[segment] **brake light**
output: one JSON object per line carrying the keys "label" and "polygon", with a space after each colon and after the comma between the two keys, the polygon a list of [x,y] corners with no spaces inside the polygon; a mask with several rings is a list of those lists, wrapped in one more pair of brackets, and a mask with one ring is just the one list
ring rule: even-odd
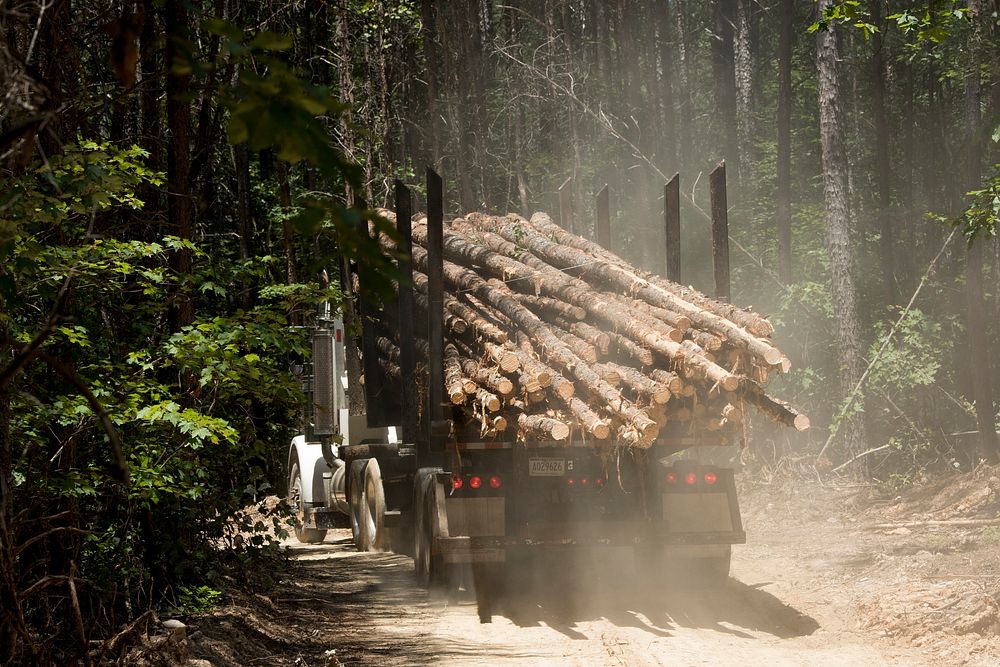
{"label": "brake light", "polygon": [[489,477],[489,486],[493,489],[500,489],[502,486],[502,480],[498,475],[493,475]]}
{"label": "brake light", "polygon": [[697,473],[690,472],[685,475],[685,482],[689,485],[693,485],[697,483],[698,479]]}
{"label": "brake light", "polygon": [[705,483],[709,485],[714,485],[717,481],[717,475],[713,472],[706,472],[703,477]]}
{"label": "brake light", "polygon": [[469,480],[469,484],[472,489],[477,489],[481,488],[483,480],[480,476],[474,474]]}
{"label": "brake light", "polygon": [[456,490],[462,489],[464,485],[464,481],[461,476],[457,474],[453,474],[451,480],[453,489]]}
{"label": "brake light", "polygon": [[671,484],[675,484],[677,481],[677,476],[676,472],[672,471],[667,471],[665,478],[666,483]]}

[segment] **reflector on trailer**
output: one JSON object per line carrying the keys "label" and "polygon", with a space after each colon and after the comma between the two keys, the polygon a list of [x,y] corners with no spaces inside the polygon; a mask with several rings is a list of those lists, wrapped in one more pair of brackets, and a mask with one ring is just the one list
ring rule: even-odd
{"label": "reflector on trailer", "polygon": [[498,489],[502,487],[502,479],[496,475],[492,475],[489,479],[489,483],[490,487],[494,489]]}
{"label": "reflector on trailer", "polygon": [[717,482],[717,475],[713,472],[708,472],[704,474],[703,478],[706,484],[713,485]]}
{"label": "reflector on trailer", "polygon": [[482,477],[475,475],[469,479],[469,484],[472,489],[479,489],[482,485]]}

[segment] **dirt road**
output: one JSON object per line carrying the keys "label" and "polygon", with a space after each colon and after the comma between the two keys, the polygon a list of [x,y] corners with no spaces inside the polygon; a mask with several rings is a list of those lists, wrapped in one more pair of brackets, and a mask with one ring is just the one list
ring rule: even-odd
{"label": "dirt road", "polygon": [[[882,665],[1000,665],[995,597],[991,606],[987,596],[968,609],[977,588],[958,589],[960,578],[938,589],[925,587],[924,544],[911,534],[884,535],[859,531],[836,494],[820,499],[812,495],[753,493],[743,499],[750,544],[735,548],[731,581],[720,589],[667,589],[636,577],[629,551],[607,550],[571,560],[559,551],[546,554],[527,580],[510,582],[508,595],[489,624],[480,624],[474,600],[432,597],[414,585],[411,559],[393,554],[357,554],[350,547],[347,533],[331,534],[323,545],[289,545],[296,566],[279,593],[251,604],[220,611],[204,622],[192,641],[193,653],[216,664],[335,665],[496,665]],[[957,633],[941,614],[979,618],[974,629]],[[955,570],[968,552],[940,552],[936,562]],[[989,540],[974,547],[996,562],[996,552]]]}

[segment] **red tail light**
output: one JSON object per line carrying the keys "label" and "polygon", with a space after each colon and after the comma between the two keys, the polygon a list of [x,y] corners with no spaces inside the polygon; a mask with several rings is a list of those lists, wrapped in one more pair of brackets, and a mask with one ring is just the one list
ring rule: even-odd
{"label": "red tail light", "polygon": [[451,481],[453,489],[456,490],[463,488],[464,484],[464,480],[461,476],[457,474],[453,474]]}
{"label": "red tail light", "polygon": [[472,489],[477,489],[481,488],[483,481],[480,476],[474,475],[469,480],[469,484]]}
{"label": "red tail light", "polygon": [[580,482],[582,485],[586,485],[589,483],[589,479],[585,477],[581,479]]}
{"label": "red tail light", "polygon": [[693,485],[697,483],[698,479],[697,473],[690,472],[685,475],[685,482],[689,485]]}
{"label": "red tail light", "polygon": [[572,478],[567,478],[566,481],[567,486],[571,487],[575,485],[575,480]]}
{"label": "red tail light", "polygon": [[704,474],[703,478],[706,484],[710,485],[714,485],[717,481],[717,475],[713,472],[708,472]]}
{"label": "red tail light", "polygon": [[498,475],[493,475],[489,477],[489,486],[493,489],[500,489],[502,486],[502,480]]}
{"label": "red tail light", "polygon": [[673,471],[667,471],[665,478],[666,483],[671,484],[675,484],[677,481],[677,474]]}
{"label": "red tail light", "polygon": [[604,487],[603,486],[605,482],[603,478],[597,477],[599,478],[595,478],[594,482],[596,486],[600,487]]}

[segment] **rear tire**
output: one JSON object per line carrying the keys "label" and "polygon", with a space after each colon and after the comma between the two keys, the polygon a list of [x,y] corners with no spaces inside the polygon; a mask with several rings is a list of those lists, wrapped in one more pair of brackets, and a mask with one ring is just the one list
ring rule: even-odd
{"label": "rear tire", "polygon": [[348,495],[350,510],[350,522],[353,540],[356,550],[361,551],[366,551],[366,543],[363,529],[361,512],[362,506],[362,491],[364,484],[364,478],[365,470],[368,459],[354,459],[350,464],[347,481],[348,485]]}
{"label": "rear tire", "polygon": [[305,515],[305,506],[302,497],[302,482],[298,462],[292,464],[289,476],[288,493],[288,503],[295,511],[295,521],[294,534],[301,543],[312,544],[323,542],[327,534],[326,530],[302,527]]}
{"label": "rear tire", "polygon": [[359,527],[361,535],[361,546],[358,550],[367,551],[379,551],[383,549],[385,540],[385,533],[384,522],[386,507],[384,490],[378,461],[374,458],[368,460],[364,470],[364,478],[360,493],[359,516]]}

